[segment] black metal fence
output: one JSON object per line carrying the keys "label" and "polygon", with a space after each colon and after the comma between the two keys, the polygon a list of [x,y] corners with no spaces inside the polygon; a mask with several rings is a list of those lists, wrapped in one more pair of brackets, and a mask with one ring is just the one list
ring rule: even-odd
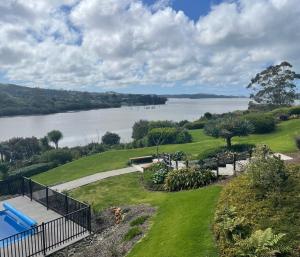
{"label": "black metal fence", "polygon": [[18,257],[43,256],[55,251],[56,248],[61,247],[75,239],[83,236],[90,232],[90,211],[88,206],[84,208],[76,211],[54,220],[42,224],[22,232],[0,240],[0,257]]}
{"label": "black metal fence", "polygon": [[62,217],[42,224],[29,229],[25,231],[0,240],[0,257],[20,257],[43,256],[55,251],[55,249],[63,247],[66,244],[91,232],[91,211],[90,206],[74,199],[65,194],[57,192],[28,178],[21,177],[19,178],[15,178],[15,181],[9,181],[11,188],[8,188],[6,181],[1,181],[0,186],[0,193],[4,195],[10,194],[14,195],[21,194],[28,196],[31,200],[35,200],[47,208],[59,213]]}
{"label": "black metal fence", "polygon": [[0,197],[4,197],[10,195],[14,195],[21,194],[22,192],[22,184],[23,178],[21,177],[15,177],[6,180],[0,181]]}

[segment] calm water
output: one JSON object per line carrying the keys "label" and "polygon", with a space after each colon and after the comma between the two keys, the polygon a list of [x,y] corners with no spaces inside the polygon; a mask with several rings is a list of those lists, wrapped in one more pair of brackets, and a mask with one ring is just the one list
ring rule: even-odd
{"label": "calm water", "polygon": [[13,137],[27,137],[32,136],[41,137],[47,134],[50,130],[57,129],[63,132],[64,138],[59,145],[64,146],[68,146],[83,145],[88,143],[101,141],[101,136],[107,131],[116,132],[121,136],[122,142],[127,142],[131,140],[132,127],[135,121],[142,119],[153,120],[172,120],[176,121],[185,120],[196,120],[206,112],[217,113],[221,113],[236,110],[243,110],[247,109],[249,100],[245,98],[230,98],[226,99],[169,99],[166,105],[139,107],[128,107],[105,109],[46,115],[28,116],[12,117],[0,118],[0,141],[6,140]]}

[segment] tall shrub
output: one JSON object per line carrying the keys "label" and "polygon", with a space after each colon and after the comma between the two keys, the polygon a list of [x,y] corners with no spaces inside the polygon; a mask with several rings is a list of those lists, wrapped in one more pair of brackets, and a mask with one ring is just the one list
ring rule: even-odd
{"label": "tall shrub", "polygon": [[252,132],[257,133],[269,133],[275,130],[276,126],[276,124],[275,119],[270,115],[264,114],[258,113],[260,114],[250,114],[245,116],[245,119],[250,122],[253,125],[254,131]]}

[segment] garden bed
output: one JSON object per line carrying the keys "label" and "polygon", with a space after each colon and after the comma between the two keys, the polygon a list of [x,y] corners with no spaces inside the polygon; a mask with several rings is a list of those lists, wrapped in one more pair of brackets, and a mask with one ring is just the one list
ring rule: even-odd
{"label": "garden bed", "polygon": [[52,257],[65,257],[69,256],[78,257],[118,257],[125,256],[132,248],[146,233],[151,223],[150,219],[155,213],[156,209],[148,205],[139,205],[135,206],[124,206],[116,208],[109,208],[93,216],[92,225],[93,233],[87,238],[52,255]]}

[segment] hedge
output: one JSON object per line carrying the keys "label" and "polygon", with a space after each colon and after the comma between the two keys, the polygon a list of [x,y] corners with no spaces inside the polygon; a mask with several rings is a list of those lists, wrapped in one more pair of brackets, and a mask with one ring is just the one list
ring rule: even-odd
{"label": "hedge", "polygon": [[254,114],[249,114],[244,116],[244,118],[252,124],[254,128],[254,133],[262,134],[265,133],[269,133],[275,130],[276,126],[276,124],[275,120],[271,115],[265,114],[256,114],[252,113]]}
{"label": "hedge", "polygon": [[30,177],[47,171],[55,167],[56,166],[54,163],[50,162],[46,163],[41,163],[35,164],[25,167],[13,171],[8,175],[13,176],[19,176]]}
{"label": "hedge", "polygon": [[203,129],[206,123],[207,122],[201,121],[193,121],[195,122],[190,122],[185,124],[184,127],[185,128],[189,130],[202,129]]}

